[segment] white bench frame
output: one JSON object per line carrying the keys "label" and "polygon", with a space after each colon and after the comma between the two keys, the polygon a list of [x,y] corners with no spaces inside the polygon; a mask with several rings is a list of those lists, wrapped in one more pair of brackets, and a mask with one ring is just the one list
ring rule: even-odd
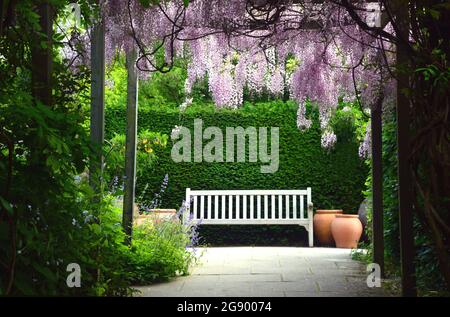
{"label": "white bench frame", "polygon": [[[313,247],[313,206],[311,197],[311,188],[309,187],[305,190],[192,190],[186,187],[186,192],[185,209],[183,215],[183,223],[186,224],[191,221],[198,222],[202,225],[299,225],[304,227],[308,232],[309,247]],[[306,214],[305,211],[305,196],[306,198]],[[269,211],[269,198],[271,203]],[[221,214],[219,219],[219,210],[220,208]],[[296,208],[298,203],[300,208]],[[214,206],[211,205],[214,200]]]}

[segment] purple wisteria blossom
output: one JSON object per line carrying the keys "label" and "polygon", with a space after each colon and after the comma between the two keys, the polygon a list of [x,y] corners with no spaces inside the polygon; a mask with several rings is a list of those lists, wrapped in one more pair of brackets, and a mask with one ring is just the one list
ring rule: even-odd
{"label": "purple wisteria blossom", "polygon": [[324,149],[329,150],[331,150],[334,146],[337,140],[337,138],[333,131],[326,131],[322,134],[321,139],[321,145]]}
{"label": "purple wisteria blossom", "polygon": [[369,124],[367,124],[365,137],[359,147],[359,156],[362,158],[367,159],[371,157],[371,132],[370,121]]}

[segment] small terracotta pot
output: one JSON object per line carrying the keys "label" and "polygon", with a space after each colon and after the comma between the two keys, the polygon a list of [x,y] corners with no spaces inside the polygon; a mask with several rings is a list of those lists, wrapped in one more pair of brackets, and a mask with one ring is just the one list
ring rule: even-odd
{"label": "small terracotta pot", "polygon": [[336,243],[336,247],[341,248],[357,248],[358,243],[362,233],[363,227],[358,215],[336,215],[335,219],[331,222],[331,229],[332,235]]}
{"label": "small terracotta pot", "polygon": [[171,221],[176,222],[180,220],[177,216],[176,211],[175,209],[150,209],[150,213],[148,214],[139,215],[135,217],[134,218],[134,223],[136,226],[141,224],[147,221],[151,221],[155,224],[160,223],[163,221]]}
{"label": "small terracotta pot", "polygon": [[332,245],[334,242],[333,237],[331,231],[331,224],[337,214],[341,214],[344,212],[341,210],[317,210],[313,218],[314,232],[322,245]]}

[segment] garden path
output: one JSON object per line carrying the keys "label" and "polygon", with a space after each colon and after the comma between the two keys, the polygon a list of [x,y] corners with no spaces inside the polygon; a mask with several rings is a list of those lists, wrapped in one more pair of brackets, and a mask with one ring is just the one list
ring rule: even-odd
{"label": "garden path", "polygon": [[390,296],[383,288],[368,288],[366,281],[367,277],[366,266],[362,263],[351,259],[350,250],[346,249],[330,248],[265,247],[212,247],[196,249],[198,253],[203,253],[197,265],[193,267],[191,275],[177,278],[169,282],[156,284],[149,286],[135,287],[141,291],[140,296],[202,297],[206,296],[219,297],[278,297],[359,296]]}

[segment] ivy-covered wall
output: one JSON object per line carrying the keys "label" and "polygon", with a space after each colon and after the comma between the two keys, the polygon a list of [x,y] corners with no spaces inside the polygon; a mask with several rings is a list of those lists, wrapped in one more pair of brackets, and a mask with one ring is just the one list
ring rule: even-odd
{"label": "ivy-covered wall", "polygon": [[[193,120],[200,117],[203,121],[203,129],[209,126],[221,127],[225,137],[225,127],[279,127],[279,170],[272,174],[264,174],[260,173],[261,162],[253,163],[175,163],[171,158],[172,141],[158,156],[158,161],[154,169],[150,170],[137,180],[137,197],[145,202],[150,202],[159,190],[165,174],[169,176],[168,188],[162,194],[162,208],[179,208],[184,197],[186,186],[195,189],[302,189],[308,187],[312,187],[312,198],[315,209],[328,208],[339,208],[348,213],[356,213],[359,205],[363,199],[362,191],[368,170],[358,155],[358,145],[356,141],[339,141],[331,151],[323,150],[320,143],[321,134],[316,112],[310,109],[309,113],[314,120],[311,128],[302,132],[296,127],[296,117],[297,107],[295,103],[278,101],[262,103],[255,105],[250,103],[238,110],[221,109],[205,106],[198,107],[192,106],[182,113],[175,109],[148,107],[141,107],[138,118],[138,128],[169,134],[175,125],[189,127],[193,138]],[[115,133],[125,133],[125,109],[109,108],[106,114],[106,133],[109,138]]]}

